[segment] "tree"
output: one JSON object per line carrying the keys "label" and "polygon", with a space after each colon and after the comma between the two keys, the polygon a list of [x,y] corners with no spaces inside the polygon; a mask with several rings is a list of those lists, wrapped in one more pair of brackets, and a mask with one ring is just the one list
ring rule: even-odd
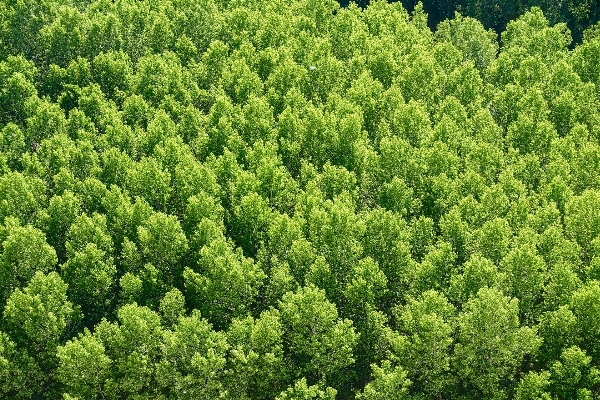
{"label": "tree", "polygon": [[[341,289],[341,285],[347,281],[347,276],[352,267],[360,258],[362,247],[359,240],[365,229],[364,223],[354,212],[352,204],[347,194],[337,197],[333,202],[328,200],[324,203],[322,208],[314,209],[305,215],[308,232],[308,239],[314,244],[331,268],[339,289]],[[339,295],[333,287],[331,297],[337,299]]]}
{"label": "tree", "polygon": [[187,298],[191,305],[197,308],[214,324],[221,329],[226,328],[233,318],[244,316],[250,311],[265,277],[260,265],[242,255],[241,249],[234,250],[221,236],[200,250],[199,265],[193,269],[188,267],[183,272]]}
{"label": "tree", "polygon": [[[118,320],[112,323],[105,320],[96,325],[92,338],[86,333],[81,337],[66,344],[58,353],[61,358],[62,363],[59,369],[61,380],[70,382],[68,389],[99,394],[98,389],[112,396],[157,396],[159,392],[158,375],[155,370],[163,349],[163,331],[158,314],[145,307],[133,303],[121,307],[117,313]],[[76,367],[83,356],[94,359],[98,362],[92,370],[83,370],[89,373],[84,375]],[[90,388],[90,383],[97,383],[101,387]],[[81,352],[82,346],[88,354],[72,354]],[[110,364],[110,370],[102,369]],[[75,372],[75,377],[69,374]],[[97,371],[98,375],[91,375]]]}
{"label": "tree", "polygon": [[289,379],[289,368],[285,363],[283,351],[283,331],[280,317],[277,312],[265,311],[256,319],[249,317],[234,320],[229,327],[227,334],[228,341],[231,345],[230,354],[228,358],[228,367],[227,378],[230,395],[240,398],[267,398],[278,392],[282,391]]}
{"label": "tree", "polygon": [[[379,109],[380,98],[384,90],[384,88],[380,81],[373,78],[369,70],[365,70],[351,82],[351,86],[345,94],[352,102],[360,107],[363,115],[363,119],[364,127],[370,137],[374,137],[376,129],[382,117],[381,112]],[[345,34],[340,40],[349,40]],[[353,48],[341,47],[347,51]],[[336,18],[339,24],[340,18]],[[358,21],[352,23],[358,25]],[[359,33],[354,33],[357,37]],[[358,28],[353,28],[358,31]]]}
{"label": "tree", "polygon": [[323,291],[310,286],[301,288],[294,292],[289,292],[284,295],[278,306],[280,312],[284,335],[284,351],[287,359],[294,367],[294,374],[308,376],[309,382],[342,383],[344,369],[354,364],[353,352],[358,336],[355,332],[351,321],[339,319],[335,305],[327,300]]}
{"label": "tree", "polygon": [[444,393],[451,393],[455,384],[450,368],[451,354],[450,350],[454,340],[452,336],[454,328],[454,319],[455,309],[446,299],[443,295],[433,290],[423,292],[418,298],[409,298],[407,304],[394,310],[395,316],[399,326],[399,330],[407,335],[406,348],[396,350],[397,352],[394,356],[407,371],[395,371],[399,374],[404,373],[404,377],[412,383],[411,389],[432,397],[440,396]]}
{"label": "tree", "polygon": [[506,25],[506,31],[502,33],[501,38],[503,44],[508,49],[520,47],[524,52],[521,54],[539,54],[545,62],[550,64],[563,57],[567,50],[567,46],[571,43],[571,35],[565,23],[559,23],[550,28],[548,21],[544,16],[543,11],[537,7],[532,7],[530,11],[526,12],[522,16]]}
{"label": "tree", "polygon": [[569,308],[576,318],[575,331],[580,339],[576,343],[585,351],[591,355],[589,356],[595,357],[598,351],[596,345],[599,338],[598,332],[600,332],[598,328],[600,321],[599,317],[600,313],[596,300],[600,294],[600,286],[598,281],[590,281],[573,293],[569,303]]}
{"label": "tree", "polygon": [[39,39],[45,54],[44,60],[46,64],[56,64],[60,66],[65,66],[78,55],[82,53],[84,41],[87,34],[87,28],[89,24],[84,14],[74,7],[61,7],[56,9],[56,15],[52,22],[42,27],[39,32]]}
{"label": "tree", "polygon": [[130,169],[133,168],[133,162],[129,156],[115,147],[111,147],[102,154],[101,162],[103,166],[102,170],[98,174],[99,179],[106,185],[110,187],[112,185],[117,185],[125,180]]}
{"label": "tree", "polygon": [[155,154],[157,159],[159,159],[168,170],[171,175],[172,180],[170,184],[173,188],[171,197],[167,206],[172,212],[180,216],[184,214],[186,205],[191,198],[195,196],[199,196],[203,193],[216,198],[221,194],[221,188],[217,182],[217,178],[215,172],[210,168],[196,160],[185,144],[181,143],[181,139],[169,139],[164,143],[157,147]]}
{"label": "tree", "polygon": [[266,231],[268,226],[268,222],[271,218],[271,211],[267,201],[256,193],[252,193],[242,197],[238,203],[233,206],[232,217],[229,223],[231,236],[242,249],[247,256],[255,257],[259,249],[263,244],[266,238]]}
{"label": "tree", "polygon": [[564,305],[555,310],[547,312],[541,316],[539,326],[539,333],[543,340],[539,353],[541,363],[547,364],[553,360],[557,360],[564,349],[577,344],[577,319],[574,313],[570,310],[568,306]]}
{"label": "tree", "polygon": [[508,294],[519,299],[519,313],[522,319],[529,323],[533,323],[543,294],[545,283],[547,279],[547,268],[545,262],[537,253],[533,245],[527,244],[522,246],[518,246],[512,249],[504,258],[501,262],[498,270],[505,275],[508,288]]}
{"label": "tree", "polygon": [[403,297],[409,283],[408,274],[416,267],[410,253],[408,225],[400,215],[381,209],[375,209],[363,215],[366,230],[362,238],[363,252],[365,256],[370,257],[377,263],[379,268],[385,275],[387,282],[387,290],[388,298],[384,308],[390,308],[397,301]]}
{"label": "tree", "polygon": [[551,389],[553,393],[557,394],[559,398],[589,398],[593,396],[592,391],[595,386],[600,382],[600,370],[591,365],[592,358],[587,356],[585,352],[576,346],[572,346],[564,350],[561,355],[560,361],[555,361],[549,365],[552,373],[552,380]]}
{"label": "tree", "polygon": [[47,244],[45,235],[40,231],[30,225],[22,227],[13,219],[6,219],[5,238],[1,245],[3,250],[0,256],[0,299],[2,299],[2,303],[10,296],[15,289],[24,287],[37,272],[47,273],[54,269],[57,263],[57,258],[55,250]]}
{"label": "tree", "polygon": [[544,159],[549,152],[551,143],[558,135],[555,128],[547,119],[548,112],[547,108],[547,104],[541,92],[537,90],[533,90],[527,92],[517,105],[519,112],[515,121],[508,126],[507,138],[510,145],[519,150],[522,154],[529,153],[534,153],[541,158]]}
{"label": "tree", "polygon": [[113,253],[113,244],[111,236],[108,234],[106,217],[101,214],[95,213],[90,217],[84,214],[78,216],[75,221],[70,227],[67,236],[66,248],[68,256],[72,256],[86,248],[88,243],[94,243],[96,247],[109,255]]}
{"label": "tree", "polygon": [[348,304],[342,310],[343,315],[350,317],[353,321],[360,322],[367,317],[368,311],[372,309],[379,309],[386,295],[387,278],[375,262],[370,257],[359,260],[357,264],[352,270],[348,278],[348,282],[344,290],[344,297]]}
{"label": "tree", "polygon": [[90,214],[96,213],[103,214],[104,212],[103,203],[104,199],[107,195],[108,190],[104,184],[95,178],[86,178],[85,180],[76,182],[70,189],[77,193],[82,202],[82,209],[85,213]]}
{"label": "tree", "polygon": [[383,362],[381,367],[374,364],[372,365],[373,373],[373,379],[367,384],[362,393],[357,393],[357,399],[366,400],[378,400],[389,399],[400,400],[410,398],[408,393],[412,382],[407,377],[407,373],[401,366],[392,367],[390,362],[386,360]]}
{"label": "tree", "polygon": [[599,220],[600,216],[597,212],[596,204],[600,204],[600,198],[596,191],[586,190],[579,196],[573,197],[566,206],[565,213],[565,232],[567,236],[573,239],[582,247],[584,260],[586,258],[586,254],[590,249],[590,243],[600,232],[596,230],[597,224]]}
{"label": "tree", "polygon": [[[30,365],[33,383],[33,388],[26,386],[25,391],[30,390],[34,393],[41,390],[53,393],[56,383],[51,377],[57,364],[56,353],[57,346],[64,343],[80,317],[79,312],[67,298],[67,286],[56,272],[51,272],[46,275],[38,271],[23,290],[17,288],[7,300],[3,315],[3,320],[10,338],[22,349],[27,352],[20,356],[21,370],[26,374],[30,374],[22,369]],[[42,376],[36,376],[35,370],[39,370]],[[41,382],[38,387],[35,382]]]}
{"label": "tree", "polygon": [[468,301],[465,305],[463,311],[458,317],[458,343],[455,348],[454,364],[459,376],[463,379],[465,384],[477,393],[488,398],[492,398],[505,390],[506,382],[511,380],[526,355],[536,353],[541,343],[541,339],[537,335],[535,329],[520,326],[518,315],[518,300],[505,297],[499,290],[485,287],[479,290],[476,296]]}
{"label": "tree", "polygon": [[226,353],[229,347],[225,333],[212,331],[212,325],[202,318],[197,310],[192,312],[190,316],[181,316],[172,331],[166,331],[163,339],[156,342],[162,349],[161,361],[156,367],[156,378],[159,388],[168,395],[174,396],[185,399],[200,398],[227,398],[228,393],[224,377],[226,362]]}
{"label": "tree", "polygon": [[167,327],[175,325],[180,317],[184,316],[186,310],[185,307],[185,296],[177,289],[173,287],[161,300],[159,306],[159,310],[163,321],[163,325]]}
{"label": "tree", "polygon": [[63,346],[58,347],[57,352],[57,356],[59,360],[59,365],[56,372],[57,378],[64,386],[66,390],[65,393],[74,397],[82,397],[93,399],[109,396],[115,394],[106,389],[111,385],[107,382],[111,376],[110,370],[112,362],[106,354],[105,348],[101,341],[87,331],[75,338],[70,340]]}
{"label": "tree", "polygon": [[[159,108],[155,113],[153,118],[148,121],[148,125],[146,131],[139,135],[137,146],[139,152],[144,155],[149,156],[154,153],[157,146],[167,141],[168,139],[176,137],[177,133],[177,128],[175,123],[167,112]],[[152,160],[150,157],[148,160]]]}
{"label": "tree", "polygon": [[19,170],[21,167],[21,160],[22,154],[26,151],[25,136],[19,126],[13,123],[7,123],[0,132],[0,148],[4,155],[5,155],[7,167],[13,170]]}
{"label": "tree", "polygon": [[149,158],[145,157],[138,162],[128,171],[126,179],[127,184],[127,188],[133,196],[138,196],[143,197],[156,211],[165,211],[172,191],[171,185],[171,176],[169,172],[165,170],[155,158],[151,157]]}
{"label": "tree", "polygon": [[5,332],[0,332],[0,394],[7,397],[18,399],[23,399],[30,398],[37,394],[42,394],[42,388],[47,378],[44,373],[40,368],[35,359],[30,356],[25,349],[18,347]]}
{"label": "tree", "polygon": [[154,265],[159,269],[166,284],[170,286],[179,278],[182,272],[181,264],[186,254],[188,247],[188,241],[176,217],[158,212],[153,214],[147,219],[137,228],[138,240],[139,246],[145,261]]}
{"label": "tree", "polygon": [[138,62],[134,79],[134,86],[136,93],[142,95],[146,101],[155,106],[159,105],[168,95],[172,96],[178,101],[185,103],[190,101],[190,94],[184,82],[184,77],[182,73],[182,68],[176,55],[167,51],[161,56],[153,54],[148,54],[140,58]]}
{"label": "tree", "polygon": [[201,248],[222,235],[225,231],[224,220],[224,210],[218,200],[201,191],[198,195],[191,196],[188,200],[184,214],[182,227],[189,240],[190,253],[197,254]]}
{"label": "tree", "polygon": [[421,260],[429,246],[433,244],[434,236],[434,222],[431,218],[421,215],[417,218],[413,219],[410,228],[410,234],[411,253],[416,260]]}
{"label": "tree", "polygon": [[68,230],[76,220],[77,216],[81,213],[81,201],[76,197],[72,191],[66,191],[61,195],[56,195],[51,198],[47,209],[48,217],[45,228],[49,244],[56,250],[58,258],[61,263],[66,260],[66,242]]}
{"label": "tree", "polygon": [[45,185],[41,179],[24,175],[18,172],[10,172],[0,177],[0,221],[7,217],[14,217],[18,218],[21,224],[33,223],[37,213],[42,207],[46,201]]}
{"label": "tree", "polygon": [[286,390],[280,393],[281,394],[275,398],[278,400],[290,400],[294,399],[303,400],[311,400],[315,399],[324,400],[331,400],[335,399],[337,391],[329,386],[323,390],[317,385],[308,386],[306,379],[302,378]]}
{"label": "tree", "polygon": [[49,138],[56,134],[65,133],[66,125],[66,119],[63,111],[59,105],[45,101],[38,101],[34,104],[32,113],[26,121],[26,144],[32,148],[37,148],[43,139]]}
{"label": "tree", "polygon": [[464,17],[459,13],[455,13],[454,19],[442,21],[437,27],[435,34],[435,38],[440,41],[451,43],[462,52],[464,61],[471,60],[479,70],[485,70],[490,63],[495,59],[498,49],[497,38],[497,34],[490,29],[486,31],[481,22],[476,19],[469,17]]}
{"label": "tree", "polygon": [[457,207],[454,207],[446,213],[439,221],[440,235],[443,240],[451,245],[453,250],[456,255],[458,265],[463,264],[467,256],[467,244],[470,238],[469,225],[463,220],[460,212]]}
{"label": "tree", "polygon": [[531,371],[522,377],[516,389],[515,395],[515,399],[520,400],[538,399],[543,400],[548,400],[552,398],[550,393],[546,390],[550,383],[550,373],[547,371],[543,371],[539,373]]}
{"label": "tree", "polygon": [[443,242],[429,246],[427,252],[420,263],[415,265],[415,269],[409,272],[410,282],[409,292],[416,297],[420,293],[426,292],[428,289],[439,290],[443,290],[448,287],[451,275],[455,269],[456,254],[454,253],[450,244]]}
{"label": "tree", "polygon": [[16,123],[22,127],[29,116],[31,111],[31,106],[37,99],[37,91],[34,84],[34,78],[38,71],[34,63],[26,59],[22,56],[17,56],[9,55],[6,60],[0,63],[0,75],[3,79],[3,83],[0,90],[0,121],[7,123]]}
{"label": "tree", "polygon": [[99,320],[104,315],[111,305],[117,271],[112,257],[94,243],[88,243],[83,250],[75,252],[61,267],[62,277],[69,286],[69,297],[81,307],[88,325]]}
{"label": "tree", "polygon": [[581,46],[578,46],[574,53],[572,60],[573,69],[580,77],[583,82],[596,82],[600,72],[597,66],[589,61],[600,49],[600,40],[592,35],[584,40]]}
{"label": "tree", "polygon": [[473,233],[471,245],[474,253],[479,253],[493,262],[497,265],[506,255],[508,251],[512,235],[512,231],[508,222],[502,218],[497,218],[485,222],[482,227]]}
{"label": "tree", "polygon": [[213,42],[222,20],[218,17],[219,13],[218,2],[211,0],[207,0],[200,2],[187,0],[177,1],[176,16],[173,22],[174,36],[186,35],[194,45],[198,48],[199,54],[203,53]]}
{"label": "tree", "polygon": [[114,98],[121,93],[127,93],[131,88],[133,76],[131,66],[131,62],[127,54],[121,51],[110,51],[105,53],[101,52],[93,59],[92,74],[95,75],[95,81],[98,82],[102,91],[109,99]]}
{"label": "tree", "polygon": [[23,290],[17,288],[8,299],[3,314],[11,336],[20,344],[25,344],[30,350],[43,356],[53,351],[63,337],[67,329],[72,327],[78,317],[78,312],[67,298],[66,294],[67,286],[56,272],[51,272],[46,275],[38,270]]}

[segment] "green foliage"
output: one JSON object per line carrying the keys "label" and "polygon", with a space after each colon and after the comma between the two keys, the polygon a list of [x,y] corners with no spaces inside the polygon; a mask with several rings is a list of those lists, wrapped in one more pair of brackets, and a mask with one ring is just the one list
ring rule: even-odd
{"label": "green foliage", "polygon": [[376,365],[372,365],[373,371],[373,380],[367,384],[363,392],[357,395],[357,399],[368,400],[377,400],[390,399],[399,400],[409,398],[408,393],[408,389],[412,383],[407,377],[407,373],[400,367],[392,368],[388,360],[380,367]]}
{"label": "green foliage", "polygon": [[520,327],[518,316],[518,301],[514,299],[509,299],[496,289],[483,288],[478,291],[476,296],[467,302],[458,320],[459,333],[458,338],[458,343],[455,349],[455,360],[459,375],[477,392],[486,397],[492,398],[501,394],[506,381],[512,379],[524,356],[536,352],[541,342],[534,329],[524,326]]}
{"label": "green foliage", "polygon": [[4,301],[15,289],[25,286],[34,275],[39,271],[45,273],[52,271],[56,265],[57,261],[56,251],[46,242],[46,236],[40,231],[30,225],[23,227],[19,226],[15,220],[6,219],[5,238],[2,244],[3,253],[0,257],[0,270],[2,271],[0,276],[1,294],[0,298]]}
{"label": "green foliage", "polygon": [[59,367],[57,370],[57,377],[65,386],[65,392],[75,396],[79,396],[92,399],[101,398],[106,389],[106,382],[110,374],[111,360],[106,356],[103,344],[87,332],[78,338],[71,340],[58,349]]}
{"label": "green foliage", "polygon": [[[453,378],[450,372],[450,348],[453,344],[452,333],[454,329],[454,307],[450,305],[444,296],[431,290],[425,292],[417,299],[410,298],[404,307],[395,311],[400,331],[406,334],[405,348],[394,349],[395,356],[408,371],[395,371],[388,379],[407,380],[403,385],[407,387],[412,381],[413,389],[431,396],[436,396],[453,391]],[[373,382],[379,379],[384,379],[384,374]],[[379,374],[384,371],[380,370]],[[404,378],[400,377],[404,374]]]}
{"label": "green foliage", "polygon": [[586,353],[576,346],[572,346],[564,350],[560,357],[560,361],[556,361],[549,366],[552,373],[552,391],[557,394],[562,398],[589,398],[592,394],[589,388],[597,385],[600,381],[600,371],[596,368],[591,366],[591,357],[586,356]]}
{"label": "green foliage", "polygon": [[232,346],[230,360],[231,366],[229,371],[232,390],[231,395],[240,398],[264,398],[272,396],[274,389],[277,393],[289,380],[290,373],[289,366],[285,364],[283,349],[283,334],[280,316],[274,312],[267,311],[262,313],[260,317],[256,319],[249,317],[233,321],[227,333],[228,339]]}
{"label": "green foliage", "polygon": [[323,390],[316,385],[308,386],[305,378],[298,381],[291,387],[286,390],[276,397],[277,400],[289,400],[293,399],[312,400],[314,399],[331,400],[335,399],[336,395],[335,389],[328,387]]}
{"label": "green foliage", "polygon": [[36,272],[29,283],[23,290],[17,288],[8,299],[4,311],[4,316],[11,336],[19,342],[25,343],[32,352],[44,354],[52,352],[66,332],[67,328],[76,321],[77,313],[72,304],[67,298],[66,294],[67,286],[55,271],[45,275],[41,272]]}
{"label": "green foliage", "polygon": [[521,400],[536,399],[545,400],[553,398],[545,389],[550,385],[550,373],[546,371],[539,373],[529,371],[520,381],[516,390],[515,399]]}
{"label": "green foliage", "polygon": [[4,174],[0,177],[0,219],[11,217],[17,218],[21,224],[30,223],[34,221],[37,211],[42,207],[46,200],[46,190],[43,182],[38,178],[27,176],[21,173],[12,171]]}
{"label": "green foliage", "polygon": [[313,287],[304,287],[293,293],[289,292],[285,294],[279,304],[285,341],[284,348],[287,356],[294,367],[294,374],[304,374],[311,379],[326,382],[330,380],[334,382],[343,369],[352,365],[354,361],[352,352],[358,338],[351,321],[338,319],[337,307],[326,299],[323,291]]}
{"label": "green foliage", "polygon": [[104,315],[111,304],[114,279],[117,272],[112,257],[108,256],[106,252],[97,247],[96,243],[88,243],[84,249],[75,253],[61,266],[61,272],[63,277],[69,286],[70,297],[81,307],[87,319],[98,320]]}
{"label": "green foliage", "polygon": [[[213,331],[211,325],[205,320],[201,318],[199,312],[195,311],[189,317],[181,316],[172,331],[166,331],[165,334],[161,360],[157,365],[157,379],[159,387],[172,395],[182,398],[219,398],[226,397],[227,391],[223,377],[226,360],[225,353],[229,346],[224,333]],[[157,337],[157,346],[162,340]]]}
{"label": "green foliage", "polygon": [[198,308],[210,321],[220,327],[226,326],[233,318],[244,316],[251,308],[258,294],[258,290],[265,276],[259,265],[250,258],[244,257],[239,249],[235,251],[222,237],[214,240],[209,244],[201,249],[197,269],[186,268],[183,274],[185,283],[186,293],[194,308]]}
{"label": "green foliage", "polygon": [[488,1],[360,2],[341,8],[335,0],[251,1],[199,0],[132,1],[17,0],[0,2],[0,306],[0,398],[416,399],[469,398],[520,399],[592,399],[600,396],[600,196],[599,27],[584,28],[600,16],[593,1]]}
{"label": "green foliage", "polygon": [[438,25],[436,33],[436,39],[443,42],[449,42],[462,52],[464,61],[470,60],[474,62],[475,66],[480,70],[485,70],[495,58],[498,50],[498,45],[496,41],[496,33],[490,30],[486,31],[478,20],[468,17],[464,18],[461,14],[457,13],[452,20],[445,20]]}

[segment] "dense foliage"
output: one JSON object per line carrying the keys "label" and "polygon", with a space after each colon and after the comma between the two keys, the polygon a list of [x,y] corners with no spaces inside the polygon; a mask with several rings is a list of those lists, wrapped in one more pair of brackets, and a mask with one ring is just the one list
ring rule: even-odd
{"label": "dense foliage", "polygon": [[600,397],[600,107],[600,28],[588,29],[581,44],[570,50],[571,36],[565,24],[551,25],[538,7],[509,23],[499,39],[475,19],[458,15],[431,31],[421,6],[410,14],[398,3],[374,2],[367,8],[342,8],[333,0],[3,0],[0,9],[0,398],[363,399],[591,399]]}

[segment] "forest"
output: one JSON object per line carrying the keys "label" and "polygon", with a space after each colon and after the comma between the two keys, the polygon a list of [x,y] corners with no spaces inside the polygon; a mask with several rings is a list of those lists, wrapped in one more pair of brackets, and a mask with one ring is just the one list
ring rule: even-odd
{"label": "forest", "polygon": [[432,26],[425,6],[375,0],[363,8],[354,3],[342,8],[335,0],[1,0],[0,5],[0,399],[184,399],[369,400],[484,399],[547,400],[600,399],[600,23],[578,28],[558,21],[542,7],[522,8],[499,32],[472,16],[456,12]]}

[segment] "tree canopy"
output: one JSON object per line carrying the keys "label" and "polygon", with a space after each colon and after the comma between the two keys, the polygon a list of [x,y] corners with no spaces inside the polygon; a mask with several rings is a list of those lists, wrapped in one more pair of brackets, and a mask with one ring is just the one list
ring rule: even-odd
{"label": "tree canopy", "polygon": [[586,26],[598,8],[591,2],[566,1],[527,8],[529,2],[464,2],[456,15],[440,6],[430,17],[432,2],[405,5],[376,0],[362,9],[355,2],[343,8],[335,0],[43,0],[0,1],[0,397],[66,399],[575,399],[600,399],[600,26]]}

